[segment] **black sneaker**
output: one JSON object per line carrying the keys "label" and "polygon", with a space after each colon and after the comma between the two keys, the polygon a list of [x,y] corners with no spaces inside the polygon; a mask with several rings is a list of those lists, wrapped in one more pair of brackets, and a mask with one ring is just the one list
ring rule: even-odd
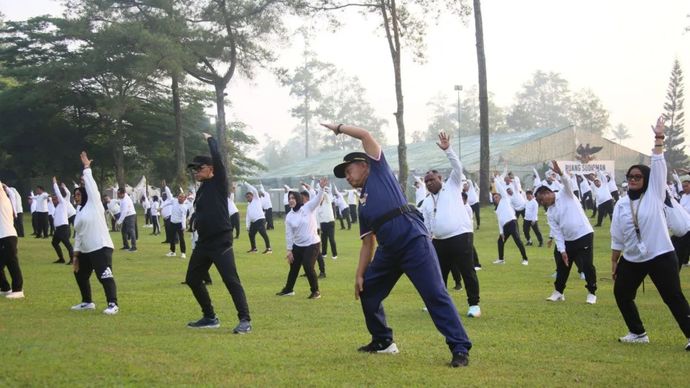
{"label": "black sneaker", "polygon": [[128,250],[131,248],[128,246],[124,246],[119,249],[121,250]]}
{"label": "black sneaker", "polygon": [[187,325],[188,328],[218,328],[220,325],[219,319],[216,317],[211,318],[205,317],[204,317],[199,320],[194,322],[189,322]]}
{"label": "black sneaker", "polygon": [[132,252],[136,252],[137,250],[137,248],[131,248],[127,251]]}
{"label": "black sneaker", "polygon": [[233,329],[233,333],[236,334],[246,334],[250,332],[251,332],[252,328],[250,322],[251,321],[244,320],[240,320],[239,324]]}
{"label": "black sneaker", "polygon": [[463,289],[462,284],[460,283],[456,283],[453,289],[459,291]]}
{"label": "black sneaker", "polygon": [[525,245],[527,246],[531,246],[534,244],[530,241],[527,241]]}
{"label": "black sneaker", "polygon": [[318,276],[318,278],[322,279],[325,278],[326,278],[326,274],[325,272],[321,272]]}
{"label": "black sneaker", "polygon": [[65,260],[63,259],[57,259],[57,260],[52,263],[54,263],[58,264],[61,263],[65,263]]}
{"label": "black sneaker", "polygon": [[261,253],[263,254],[272,254],[273,252],[271,248],[266,248],[268,249],[264,249],[266,250]]}
{"label": "black sneaker", "polygon": [[373,341],[367,345],[358,348],[359,352],[371,353],[388,354],[395,354],[399,352],[397,346],[392,339],[387,340],[379,341]]}
{"label": "black sneaker", "polygon": [[278,296],[294,296],[295,294],[295,292],[293,291],[288,291],[282,290],[279,292],[275,294]]}
{"label": "black sneaker", "polygon": [[308,298],[309,299],[320,299],[321,297],[321,295],[319,291],[314,291],[316,292],[312,292]]}
{"label": "black sneaker", "polygon": [[259,251],[255,248],[253,249],[251,249],[246,252],[247,253],[256,253]]}
{"label": "black sneaker", "polygon": [[463,366],[467,366],[469,362],[468,355],[466,354],[458,353],[454,353],[450,365],[451,367],[455,368]]}

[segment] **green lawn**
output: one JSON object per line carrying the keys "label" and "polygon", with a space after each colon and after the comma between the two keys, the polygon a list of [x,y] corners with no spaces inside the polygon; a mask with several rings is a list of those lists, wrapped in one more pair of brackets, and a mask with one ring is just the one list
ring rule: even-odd
{"label": "green lawn", "polygon": [[[210,292],[222,326],[216,330],[190,330],[184,326],[202,315],[189,289],[180,283],[186,271],[186,259],[163,257],[168,250],[160,237],[149,236],[150,230],[142,227],[138,253],[115,251],[114,268],[121,313],[112,317],[100,313],[105,306],[102,288],[94,276],[91,280],[97,311],[71,312],[68,307],[81,301],[70,266],[54,264],[55,255],[48,239],[20,238],[19,253],[25,280],[25,300],[0,299],[0,347],[3,353],[0,381],[2,387],[29,386],[120,385],[138,386],[189,385],[232,386],[423,386],[475,385],[558,386],[686,386],[688,378],[683,366],[690,358],[690,353],[683,350],[686,341],[649,279],[644,293],[640,290],[637,301],[651,340],[650,345],[622,345],[615,339],[628,332],[614,302],[610,277],[608,223],[595,230],[595,259],[599,279],[598,305],[586,305],[584,282],[573,276],[569,282],[564,303],[548,303],[543,299],[552,292],[554,266],[551,248],[528,247],[529,267],[520,266],[519,254],[512,241],[506,245],[507,264],[495,267],[497,227],[492,208],[482,208],[482,228],[474,236],[484,270],[480,272],[482,318],[466,319],[467,304],[464,291],[450,291],[473,343],[469,368],[448,368],[450,357],[446,344],[422,308],[422,301],[407,279],[403,277],[384,304],[401,354],[392,356],[359,354],[357,347],[370,341],[358,302],[353,298],[353,280],[359,246],[358,231],[335,231],[340,253],[338,260],[327,259],[328,278],[320,282],[322,300],[307,300],[309,289],[305,278],[299,278],[294,298],[273,295],[283,287],[288,268],[284,260],[284,237],[282,220],[276,221],[276,230],[269,232],[275,252],[271,255],[247,254],[248,238],[244,229],[235,245],[236,260],[252,314],[253,333],[246,335],[231,334],[237,320],[232,301],[213,268]],[[680,274],[687,295],[690,270]],[[119,234],[112,235],[117,249],[122,244]],[[543,231],[548,231],[543,214],[539,220]]]}

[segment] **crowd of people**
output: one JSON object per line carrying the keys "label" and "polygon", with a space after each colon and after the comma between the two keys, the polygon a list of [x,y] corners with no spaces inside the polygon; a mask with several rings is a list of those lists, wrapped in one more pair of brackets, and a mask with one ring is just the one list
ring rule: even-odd
{"label": "crowd of people", "polygon": [[[466,289],[469,318],[481,318],[479,279],[476,272],[482,269],[474,242],[474,232],[480,228],[480,189],[466,175],[461,161],[451,148],[449,135],[440,132],[437,145],[451,166],[447,177],[434,169],[415,179],[415,199],[409,204],[379,145],[367,130],[350,125],[322,124],[336,135],[350,136],[360,141],[364,152],[350,152],[333,170],[334,177],[346,179],[352,188],[341,190],[326,178],[301,183],[298,189],[283,186],[286,256],[289,268],[285,285],[276,295],[282,297],[294,296],[297,278],[302,269],[310,287],[308,299],[320,299],[319,279],[325,278],[329,245],[332,259],[337,260],[336,219],[342,231],[358,224],[361,242],[353,292],[360,301],[371,342],[359,348],[361,352],[392,354],[399,352],[381,304],[404,273],[419,293],[430,316],[450,347],[452,367],[467,366],[472,345],[447,289],[449,274],[454,279],[454,290]],[[634,301],[637,289],[648,274],[688,341],[684,348],[690,351],[690,307],[681,289],[679,272],[690,256],[690,180],[682,181],[675,170],[672,183],[666,183],[667,167],[663,152],[665,122],[661,117],[652,128],[655,141],[650,165],[632,165],[625,176],[625,192],[621,197],[613,172],[597,170],[592,174],[564,171],[554,160],[542,179],[535,168],[533,188],[524,188],[520,179],[506,169],[493,175],[490,197],[498,223],[496,266],[506,264],[506,241],[512,237],[524,266],[530,265],[526,246],[544,247],[545,240],[538,223],[539,206],[543,207],[550,231],[545,246],[552,247],[555,269],[554,289],[546,301],[565,302],[565,288],[574,263],[586,282],[586,304],[597,304],[597,276],[594,261],[594,233],[606,217],[610,218],[611,258],[615,300],[629,332],[618,340],[625,343],[650,342]],[[197,185],[175,195],[164,180],[159,191],[130,192],[118,187],[115,197],[101,194],[91,172],[91,161],[83,151],[81,181],[71,191],[54,177],[51,195],[38,185],[27,197],[31,210],[31,223],[35,238],[51,238],[57,262],[72,265],[82,302],[70,307],[75,311],[95,309],[89,279],[94,271],[104,290],[107,304],[102,313],[113,315],[119,312],[116,284],[112,267],[114,245],[109,232],[120,230],[123,251],[136,252],[139,232],[135,202],[144,210],[145,226],[152,229],[151,235],[161,235],[161,222],[169,257],[187,258],[186,235],[190,236],[191,250],[185,281],[202,310],[202,318],[188,323],[189,328],[216,328],[221,326],[207,290],[211,264],[216,267],[237,311],[238,321],[232,332],[243,335],[252,331],[248,301],[236,267],[232,241],[240,237],[240,216],[235,200],[236,184],[230,184],[214,137],[204,134],[211,156],[196,156],[189,165]],[[22,198],[16,189],[0,183],[0,294],[12,299],[24,299],[23,278],[18,257],[17,240],[24,235]],[[259,253],[255,235],[262,236],[265,254],[274,253],[268,231],[275,230],[271,194],[264,186],[242,182],[247,203],[245,225],[250,244],[249,254]],[[589,218],[596,217],[593,228]]]}

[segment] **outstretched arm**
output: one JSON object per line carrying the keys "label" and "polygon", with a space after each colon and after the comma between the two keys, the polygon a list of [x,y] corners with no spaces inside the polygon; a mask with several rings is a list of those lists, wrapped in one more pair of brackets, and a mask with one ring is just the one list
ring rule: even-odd
{"label": "outstretched arm", "polygon": [[339,124],[326,124],[322,123],[322,125],[332,131],[335,135],[344,134],[354,138],[359,139],[362,143],[363,148],[366,154],[373,158],[377,159],[380,157],[381,147],[377,141],[373,137],[370,132],[365,129],[349,125]]}

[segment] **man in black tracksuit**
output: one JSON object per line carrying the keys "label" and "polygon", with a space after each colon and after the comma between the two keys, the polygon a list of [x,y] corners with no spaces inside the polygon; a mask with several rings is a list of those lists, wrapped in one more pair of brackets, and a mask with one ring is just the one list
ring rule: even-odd
{"label": "man in black tracksuit", "polygon": [[194,202],[195,212],[195,228],[198,233],[198,239],[189,262],[186,278],[187,283],[201,307],[204,315],[200,320],[187,324],[191,328],[216,328],[220,326],[219,320],[216,316],[207,290],[203,281],[212,263],[216,266],[232,298],[238,313],[239,323],[232,331],[237,334],[244,334],[251,331],[250,316],[245,294],[237,272],[232,245],[232,229],[228,213],[227,199],[229,186],[224,165],[215,139],[205,132],[204,137],[208,143],[211,156],[196,156],[188,167],[193,169],[195,179],[201,183]]}

